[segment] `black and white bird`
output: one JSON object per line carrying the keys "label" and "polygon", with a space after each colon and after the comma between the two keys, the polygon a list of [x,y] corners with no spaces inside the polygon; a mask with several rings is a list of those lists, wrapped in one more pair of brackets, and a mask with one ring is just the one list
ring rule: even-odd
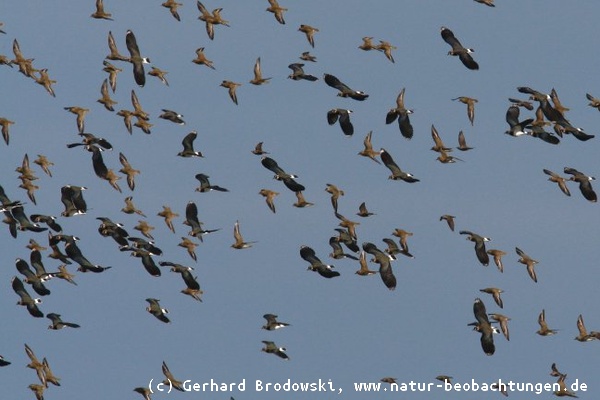
{"label": "black and white bird", "polygon": [[388,178],[392,180],[402,180],[406,182],[411,183],[419,182],[419,179],[415,178],[412,174],[405,172],[397,165],[390,154],[386,150],[382,148],[380,154],[381,160],[383,163],[392,173]]}
{"label": "black and white bird", "polygon": [[482,348],[485,354],[489,356],[493,355],[495,351],[495,347],[493,339],[493,334],[498,332],[497,329],[490,324],[484,303],[478,298],[476,298],[473,305],[473,311],[477,322],[468,324],[474,326],[474,331],[480,332],[481,336],[480,340]]}
{"label": "black and white bird", "polygon": [[293,174],[289,174],[284,171],[278,164],[275,160],[267,156],[263,156],[261,160],[261,164],[268,169],[274,173],[274,179],[279,180],[283,182],[287,188],[294,192],[301,192],[305,190],[305,187],[294,180],[297,176]]}
{"label": "black and white bird", "polygon": [[268,313],[263,315],[263,318],[267,319],[266,320],[266,324],[262,326],[262,329],[269,330],[275,330],[291,325],[288,323],[277,321],[277,315]]}
{"label": "black and white bird", "polygon": [[467,239],[475,243],[475,252],[478,259],[481,264],[485,266],[489,265],[489,256],[486,251],[485,242],[490,241],[491,239],[474,233],[470,231],[462,230],[458,233],[462,234],[467,235]]}
{"label": "black and white bird", "polygon": [[327,85],[338,90],[339,91],[338,96],[341,97],[349,97],[355,100],[363,101],[369,97],[369,95],[362,91],[358,91],[351,88],[342,82],[336,77],[333,75],[325,73],[324,76],[324,80]]}
{"label": "black and white bird", "polygon": [[447,55],[458,56],[461,61],[468,69],[473,70],[478,70],[480,65],[476,62],[471,55],[474,51],[473,49],[463,47],[459,40],[455,37],[453,32],[449,29],[445,27],[441,27],[441,35],[444,41],[449,44],[452,48]]}
{"label": "black and white bird", "polygon": [[532,134],[524,129],[530,126],[534,119],[530,118],[519,122],[520,111],[518,106],[512,105],[508,109],[506,113],[506,121],[510,127],[505,133],[511,136],[517,137],[525,135],[529,135]]}
{"label": "black and white bird", "polygon": [[21,274],[25,276],[24,281],[25,282],[31,285],[34,290],[38,295],[43,296],[49,295],[51,292],[45,287],[44,282],[50,277],[46,274],[45,278],[39,276],[31,270],[29,264],[24,260],[18,257],[15,262],[16,268]]}
{"label": "black and white bird", "polygon": [[191,230],[188,235],[196,237],[202,241],[204,235],[218,231],[221,228],[209,230],[202,229],[202,224],[198,218],[198,211],[197,207],[195,203],[190,201],[186,206],[185,215],[186,220],[185,220],[184,224],[190,226]]}
{"label": "black and white bird", "polygon": [[81,215],[87,213],[87,204],[83,196],[83,191],[87,190],[87,188],[82,186],[66,185],[61,188],[61,201],[65,207],[65,211],[60,214],[65,217],[69,217],[75,215]]}
{"label": "black and white bird", "polygon": [[354,132],[354,127],[350,120],[350,114],[354,111],[347,109],[334,108],[327,112],[327,120],[329,125],[333,125],[339,121],[339,124],[343,132],[346,136],[352,136]]}
{"label": "black and white bird", "polygon": [[318,80],[318,78],[310,74],[306,74],[302,67],[306,64],[300,63],[293,63],[288,66],[292,71],[292,72],[288,77],[288,79],[297,80],[304,80],[313,81],[313,82]]}
{"label": "black and white bird", "polygon": [[589,176],[573,168],[569,167],[565,167],[563,172],[572,176],[568,179],[579,183],[579,188],[584,198],[591,202],[597,202],[597,195],[593,189],[591,183],[592,180],[595,180],[595,177]]}
{"label": "black and white bird", "polygon": [[162,308],[160,304],[158,299],[152,298],[147,298],[146,300],[150,305],[146,307],[146,311],[154,316],[162,322],[166,323],[170,323],[169,318],[164,314],[168,314],[168,309]]}
{"label": "black and white bird", "polygon": [[45,316],[51,320],[51,325],[48,326],[48,329],[55,330],[59,330],[64,328],[65,327],[76,328],[80,328],[80,325],[74,323],[68,322],[66,322],[61,319],[61,315],[56,313],[49,313]]}
{"label": "black and white bird", "polygon": [[290,360],[289,359],[288,355],[284,352],[288,351],[283,347],[278,347],[274,342],[270,341],[263,341],[261,342],[266,345],[262,348],[262,351],[270,354],[274,354],[279,357],[286,360]]}
{"label": "black and white bird", "polygon": [[374,244],[370,242],[364,242],[362,245],[362,249],[367,253],[372,255],[374,257],[374,261],[379,265],[379,272],[382,280],[386,287],[390,290],[395,290],[397,283],[397,281],[392,269],[391,265],[391,261],[394,257],[388,254],[387,254],[381,250]]}
{"label": "black and white bird", "polygon": [[225,188],[221,187],[217,185],[211,185],[209,180],[209,176],[205,174],[201,173],[195,175],[195,178],[200,182],[200,186],[195,190],[202,193],[212,191],[228,192],[229,190]]}
{"label": "black and white bird", "polygon": [[178,113],[175,111],[167,109],[162,109],[162,114],[159,115],[159,118],[164,119],[170,121],[179,125],[185,125],[185,121],[182,119],[183,115]]}
{"label": "black and white bird", "polygon": [[403,137],[407,139],[412,139],[414,132],[414,130],[410,122],[409,115],[413,113],[413,110],[405,108],[404,101],[405,88],[403,88],[397,97],[396,102],[396,107],[389,110],[386,116],[386,124],[392,124],[397,118],[398,122],[400,131]]}
{"label": "black and white bird", "polygon": [[204,157],[200,151],[195,151],[193,144],[197,136],[197,131],[192,131],[186,135],[182,141],[183,151],[179,152],[177,155],[181,157]]}
{"label": "black and white bird", "polygon": [[130,53],[130,61],[133,65],[133,73],[135,81],[142,88],[145,84],[146,78],[143,64],[151,63],[149,59],[141,56],[137,41],[135,36],[131,30],[128,30],[126,34],[126,45]]}
{"label": "black and white bird", "polygon": [[184,281],[186,285],[185,289],[181,290],[181,293],[188,295],[198,301],[202,302],[201,296],[203,292],[200,287],[200,285],[196,277],[193,276],[192,271],[195,270],[191,267],[178,264],[166,261],[158,262],[160,266],[171,266],[171,272],[179,273]]}
{"label": "black and white bird", "polygon": [[335,277],[340,276],[339,272],[333,270],[334,266],[324,264],[316,255],[315,251],[311,248],[307,246],[303,245],[300,249],[300,254],[301,258],[310,263],[308,270],[315,271],[319,273],[322,277],[327,278],[331,278]]}
{"label": "black and white bird", "polygon": [[12,287],[15,293],[19,295],[20,299],[18,305],[26,306],[27,310],[33,317],[40,318],[44,316],[44,315],[39,309],[37,305],[41,303],[41,299],[37,298],[32,298],[26,290],[23,284],[19,278],[15,276],[12,279]]}

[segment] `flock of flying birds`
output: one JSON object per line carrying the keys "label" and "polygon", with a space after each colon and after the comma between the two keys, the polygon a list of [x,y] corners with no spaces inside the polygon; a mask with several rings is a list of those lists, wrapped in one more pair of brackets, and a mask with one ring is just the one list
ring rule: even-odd
{"label": "flock of flying birds", "polygon": [[[63,321],[60,314],[53,312],[45,314],[40,309],[41,300],[30,295],[31,289],[39,296],[51,295],[46,283],[54,277],[75,284],[76,275],[68,271],[71,264],[80,272],[104,273],[112,267],[95,264],[83,255],[76,236],[63,231],[60,223],[62,219],[89,214],[84,186],[66,185],[60,189],[64,209],[59,216],[26,213],[30,206],[10,187],[0,187],[0,200],[8,229],[6,236],[31,235],[29,261],[18,257],[15,263],[18,274],[12,278],[12,289],[32,317],[51,319],[48,329],[79,328],[77,323]],[[385,238],[383,250],[368,240],[359,244],[356,228],[359,224],[338,212],[338,202],[345,192],[329,182],[325,189],[331,196],[331,206],[340,226],[328,241],[332,249],[331,258],[355,260],[361,267],[355,273],[361,277],[378,274],[385,288],[393,290],[397,287],[392,265],[401,255],[412,259],[407,240],[414,234],[398,227],[391,235],[399,239]],[[595,138],[570,122],[555,90],[547,94],[528,87],[518,87],[516,91],[526,98],[510,98],[506,113],[507,135],[535,137],[548,144],[557,145],[570,134],[579,142]],[[118,250],[138,258],[147,273],[155,277],[162,276],[163,267],[181,275],[186,287],[180,292],[201,302],[203,291],[192,267],[169,261],[154,262],[163,253],[151,233],[155,228],[133,202],[133,196],[127,195],[121,212],[144,217],[133,227],[142,237],[131,234],[126,227],[105,216],[96,216],[98,234],[116,241]],[[108,75],[101,85],[101,97],[97,100],[108,112],[114,112],[116,103],[110,95],[116,91],[118,75],[131,63],[134,82],[141,88],[145,85],[147,75],[155,77],[167,86],[166,72],[154,66],[147,72],[144,65],[151,61],[141,53],[135,33],[128,29],[124,37],[128,55],[120,53],[112,32],[108,32],[108,54],[103,63],[103,69]],[[113,150],[113,145],[105,138],[86,132],[85,118],[90,109],[79,106],[65,106],[64,110],[75,115],[79,141],[64,144],[69,148],[82,148],[89,152],[94,173],[121,194],[119,182],[124,177],[130,192],[136,190],[135,179],[140,172],[131,165],[123,152],[119,152],[120,169],[116,172],[105,164],[103,152]],[[481,336],[481,347],[487,356],[495,353],[494,334],[500,332],[509,340],[508,317],[498,313],[488,314],[483,301],[477,297],[473,303],[474,322],[470,324]],[[0,55],[0,65],[14,69],[43,87],[53,97],[55,81],[26,51],[22,53],[18,40],[13,39],[13,56]],[[261,157],[260,164],[297,197],[294,207],[302,208],[314,205],[304,198],[305,187],[296,175],[288,173],[264,148],[260,141],[251,152]],[[205,236],[221,229],[206,229],[198,218],[198,206],[192,200],[185,206],[184,223],[191,229],[179,244],[193,261],[197,261],[196,248]],[[364,139],[364,149],[358,153],[389,169],[389,179],[414,184],[421,180],[400,168],[387,149],[373,149],[370,131]],[[566,165],[563,171],[569,178],[547,169],[542,170],[569,197],[569,182],[575,182],[586,201],[597,202],[597,197],[591,183],[595,178]],[[132,110],[122,109],[114,113],[122,118],[130,135],[135,127],[149,135],[153,125],[133,89],[131,95]],[[40,362],[28,345],[24,346],[31,363],[27,366],[37,371],[40,382],[28,386],[38,399],[42,399],[49,383],[60,387],[45,358]],[[503,271],[502,257],[507,253],[501,249],[486,249],[488,238],[468,230],[459,230],[474,245],[476,258],[484,267],[490,264],[490,255],[499,270]],[[407,140],[415,133],[409,117],[414,111],[405,107],[405,88],[398,95],[395,106],[388,111],[385,122],[391,124],[397,121],[400,133]],[[479,70],[471,48],[465,48],[449,28],[441,27],[440,36],[450,47],[448,55],[457,57],[468,70]],[[308,265],[308,269],[328,279],[342,275],[333,266],[322,261],[314,249],[307,245],[300,245],[298,254]],[[198,19],[205,24],[208,37],[213,41],[218,25],[230,27],[222,7],[210,11],[197,0]],[[21,164],[17,168],[21,185],[32,205],[36,205],[37,177],[26,153]],[[322,78],[324,83],[337,91],[338,96],[358,101],[367,101],[369,94],[351,87],[333,74],[325,73]],[[354,130],[349,109],[333,108],[326,113],[328,125],[339,124],[344,136],[353,136]],[[462,160],[451,154],[453,148],[445,145],[436,128],[432,124],[433,151],[439,153],[439,163],[453,163]],[[393,51],[398,48],[385,40],[374,43],[372,37],[364,37],[358,48],[364,51],[379,51],[394,64]],[[204,156],[193,147],[198,132],[192,131],[182,139],[182,150],[177,156],[187,158]],[[168,310],[155,298],[147,298],[147,311],[161,322],[169,323]],[[305,72],[304,63],[291,63],[289,80],[316,82],[322,79]],[[538,282],[535,267],[537,261],[516,246],[515,251],[533,282]],[[198,192],[229,192],[227,188],[212,184],[207,174],[199,173],[194,176],[199,182]],[[582,342],[600,340],[600,331],[587,331],[580,314],[577,320],[578,335],[575,339]],[[233,228],[233,249],[240,250],[252,247],[255,242],[245,240],[241,233],[240,222],[236,221]],[[267,11],[274,14],[276,22],[284,25],[287,8],[280,6],[276,0],[269,0]],[[165,205],[158,214],[171,232],[175,233],[173,222],[180,215]],[[319,29],[303,23],[297,30],[305,35],[310,46],[314,49]],[[462,96],[454,99],[466,105],[469,122],[474,124],[477,99]],[[39,243],[46,235],[51,252],[45,256],[60,263],[56,271],[48,272],[42,260],[47,247]],[[576,397],[565,385],[566,374],[559,373],[554,364],[551,375],[557,377],[561,388],[555,395]],[[262,188],[258,194],[264,197],[269,210],[276,214],[275,201],[280,192]],[[265,339],[263,351],[288,360],[287,350]],[[178,125],[185,125],[184,116],[173,110],[163,109],[160,118]],[[51,178],[54,163],[41,153],[33,162]],[[272,331],[290,325],[277,320],[277,315],[265,314],[265,330]],[[233,103],[238,104],[237,88],[242,84],[224,79],[220,85],[226,89]],[[254,66],[253,85],[264,85],[272,78],[263,78],[260,56]],[[97,0],[92,18],[110,20],[114,17],[105,10],[103,0]],[[538,318],[540,336],[554,335],[557,331],[548,327],[543,309]],[[193,63],[215,69],[213,62],[206,57],[203,48],[198,48]],[[491,295],[498,306],[503,309],[502,289],[490,287],[479,290]],[[7,117],[0,117],[4,141],[9,146],[12,121]],[[179,8],[182,4],[169,0],[161,4],[180,22]],[[179,391],[184,389],[163,361],[162,369],[165,376]],[[458,139],[458,151],[471,151],[461,130]],[[356,214],[362,219],[373,215],[363,201]],[[447,214],[440,217],[454,233],[455,216]],[[600,110],[600,100],[587,93],[590,106]],[[535,118],[520,119],[520,110],[535,111]],[[305,62],[316,62],[316,57],[305,51],[300,57]],[[149,400],[151,394],[147,388],[137,386],[135,390]],[[494,8],[493,0],[474,0]],[[370,270],[367,253],[378,268]],[[8,366],[11,362],[0,357],[0,366]],[[394,382],[394,378],[383,378],[383,382]]]}

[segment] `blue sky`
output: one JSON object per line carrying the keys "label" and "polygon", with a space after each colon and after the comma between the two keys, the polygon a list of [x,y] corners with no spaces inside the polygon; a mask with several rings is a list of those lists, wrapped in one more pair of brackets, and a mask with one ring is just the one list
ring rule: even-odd
{"label": "blue sky", "polygon": [[[438,374],[452,375],[455,382],[510,380],[521,382],[555,382],[548,374],[553,361],[573,380],[588,383],[587,399],[596,393],[594,343],[575,342],[577,315],[583,314],[588,330],[600,330],[597,305],[590,299],[599,279],[593,252],[599,235],[597,205],[586,201],[570,181],[571,197],[564,196],[542,171],[543,167],[562,174],[565,165],[595,176],[599,174],[597,137],[584,143],[566,135],[556,147],[530,137],[512,138],[505,134],[508,97],[527,98],[515,88],[525,85],[546,93],[555,87],[573,124],[595,135],[600,113],[587,106],[586,93],[600,96],[596,81],[599,59],[594,42],[599,4],[497,0],[495,9],[470,1],[390,2],[328,1],[286,2],[285,26],[265,11],[269,2],[203,2],[209,10],[220,7],[231,27],[215,26],[215,40],[209,40],[194,1],[184,1],[178,23],[158,1],[104,2],[115,21],[93,20],[94,2],[43,1],[1,3],[0,53],[12,58],[12,40],[18,39],[23,54],[55,79],[56,99],[14,68],[0,66],[3,88],[0,116],[12,120],[10,145],[0,144],[1,184],[9,198],[26,202],[25,213],[57,215],[65,233],[78,236],[80,249],[92,262],[113,268],[101,274],[76,274],[77,287],[55,279],[46,284],[53,293],[43,299],[40,309],[81,325],[81,329],[46,330],[49,320],[31,318],[10,287],[15,258],[29,259],[28,240],[47,245],[46,233],[22,232],[13,240],[5,226],[0,232],[2,262],[0,301],[4,311],[0,353],[13,364],[0,370],[3,392],[19,398],[34,398],[26,387],[38,379],[28,368],[23,343],[30,345],[39,358],[46,356],[63,386],[48,388],[46,398],[142,398],[131,390],[160,378],[163,359],[179,380],[237,382],[246,379],[246,392],[154,394],[155,399],[198,396],[209,399],[289,398],[291,394],[255,392],[253,381],[274,382],[332,380],[345,400],[368,397],[353,390],[353,382],[377,382],[386,375],[403,382],[434,382]],[[392,264],[399,284],[394,292],[388,291],[378,276],[359,277],[355,260],[330,260],[328,240],[338,226],[325,187],[330,182],[346,192],[339,200],[339,212],[357,222],[358,243],[369,241],[384,249],[383,239],[399,227],[415,233],[408,241],[414,260],[403,257]],[[131,109],[130,93],[133,88],[154,125],[149,136],[135,128],[130,136],[119,117],[98,103],[109,30],[126,56],[125,32],[133,30],[142,54],[168,73],[169,87],[150,75],[143,89],[134,84],[131,65],[120,61],[115,110]],[[156,228],[152,233],[163,254],[154,261],[170,261],[193,267],[204,292],[202,304],[178,292],[186,286],[180,277],[163,268],[161,278],[150,277],[138,259],[119,251],[115,242],[98,234],[99,216],[121,223],[132,236],[140,236],[133,228],[142,218]],[[94,175],[90,152],[65,147],[78,140],[75,116],[62,109],[70,105],[89,108],[85,130],[110,141],[115,149],[102,155],[108,167],[119,170],[119,151],[140,171],[134,192],[121,179],[122,194]],[[511,341],[495,335],[496,354],[486,357],[468,323],[473,321],[472,302],[480,296],[489,311],[510,316]],[[250,152],[259,141],[283,169],[298,175],[311,208],[294,208],[295,196]],[[221,230],[204,238],[195,263],[178,244],[190,229],[182,224],[187,202],[194,201],[206,228]],[[372,130],[374,149],[386,148],[400,167],[422,180],[414,184],[388,180],[388,169],[358,155],[365,135]],[[52,179],[34,165],[37,205],[31,204],[14,171],[26,152],[32,161],[41,153],[54,162]],[[479,265],[470,242],[457,232],[463,228],[492,238],[486,246],[506,251],[504,272]],[[473,151],[451,153],[465,161],[444,165],[437,162],[429,129],[433,123],[447,146],[457,146],[457,134],[462,129]],[[61,218],[60,188],[67,184],[85,186],[89,212],[83,216]],[[385,125],[385,116],[403,87],[415,134],[410,142],[401,136],[397,124]],[[441,25],[450,28],[465,47],[473,47],[480,71],[468,71],[457,58],[446,55],[450,48],[439,35]],[[301,244],[311,246],[323,261],[334,265],[342,276],[328,280],[306,270],[308,264],[298,256]],[[341,98],[321,80],[324,73],[331,73],[353,88],[371,95],[364,103]],[[318,62],[305,64],[305,71],[320,78],[315,82],[288,80],[288,65],[309,49]],[[332,108],[351,108],[355,134],[345,138],[338,125],[328,126],[325,113]],[[392,64],[380,52],[357,49],[365,35],[390,42],[397,47]],[[192,130],[199,132],[194,146],[205,155],[202,159],[177,157],[183,137]],[[164,325],[145,311],[147,297],[160,299],[172,322]],[[537,260],[538,284],[531,281],[513,248],[518,247]],[[197,173],[209,174],[212,184],[228,188],[230,192],[195,193]],[[244,239],[257,242],[251,249],[231,250],[233,224],[239,220]],[[292,326],[273,332],[261,330],[264,313],[273,313]],[[260,351],[264,339],[286,347],[290,362]],[[553,337],[536,336],[538,313],[544,308],[549,326],[560,331]],[[172,234],[157,214],[165,204],[180,214]],[[450,100],[459,96],[477,97],[474,126],[470,126],[464,104]],[[249,83],[257,56],[270,83],[256,87]],[[505,289],[503,311],[480,289],[492,286]],[[219,85],[224,79],[240,83],[237,107]],[[163,107],[184,114],[185,127],[158,118]],[[263,188],[279,191],[274,215],[257,192]],[[129,195],[148,218],[119,212]],[[191,63],[199,46],[214,63],[215,70]],[[314,50],[298,28],[301,23],[317,27]],[[438,216],[455,214],[457,230],[453,234]],[[354,216],[363,200],[375,215],[365,219]],[[483,393],[450,393],[443,398],[479,399]],[[59,264],[44,254],[46,270],[55,271]],[[303,399],[324,398],[315,393],[292,396]],[[431,394],[407,393],[409,398],[431,398]],[[521,119],[533,117],[533,111],[521,110]],[[532,397],[515,391],[511,399]]]}

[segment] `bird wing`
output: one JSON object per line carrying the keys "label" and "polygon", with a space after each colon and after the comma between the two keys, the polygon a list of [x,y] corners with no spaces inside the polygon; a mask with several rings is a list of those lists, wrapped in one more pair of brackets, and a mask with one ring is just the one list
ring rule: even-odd
{"label": "bird wing", "polygon": [[126,34],[126,45],[132,57],[138,57],[140,56],[140,52],[138,47],[136,38],[132,31],[128,30]]}
{"label": "bird wing", "polygon": [[279,167],[278,163],[273,159],[269,157],[263,157],[261,161],[261,163],[264,167],[268,169],[274,173],[278,176],[283,176],[287,175],[283,169]]}
{"label": "bird wing", "polygon": [[354,132],[354,128],[350,120],[350,113],[346,110],[342,110],[341,115],[340,113],[339,121],[341,128],[343,132],[346,136],[351,136]]}
{"label": "bird wing", "polygon": [[92,162],[94,171],[99,178],[106,179],[108,173],[108,169],[104,162],[100,149],[98,147],[91,145],[92,154]]}
{"label": "bird wing", "polygon": [[189,202],[186,207],[185,213],[186,217],[186,220],[192,229],[199,228],[200,224],[198,218],[198,210],[196,204],[193,202]]}
{"label": "bird wing", "polygon": [[186,135],[182,141],[182,146],[183,144],[184,151],[194,151],[193,147],[193,143],[197,136],[197,134],[194,130]]}
{"label": "bird wing", "polygon": [[452,31],[449,29],[445,27],[441,29],[441,35],[444,41],[449,44],[452,48],[454,50],[464,49],[463,48],[463,47],[459,41],[454,35]]}
{"label": "bird wing", "polygon": [[301,192],[305,190],[305,187],[301,184],[297,182],[292,178],[290,177],[285,177],[287,178],[283,178],[283,182],[287,188],[294,192]]}
{"label": "bird wing", "polygon": [[210,183],[208,179],[208,176],[202,173],[198,173],[200,174],[196,174],[195,177],[200,183],[200,187],[201,189],[205,189],[210,188]]}
{"label": "bird wing", "polygon": [[343,83],[336,77],[334,75],[328,74],[324,74],[324,80],[326,84],[333,88],[337,89],[341,92],[353,92],[353,90]]}
{"label": "bird wing", "polygon": [[338,109],[332,109],[327,112],[327,121],[329,125],[331,125],[335,124],[338,120],[339,114]]}
{"label": "bird wing", "polygon": [[394,161],[392,157],[386,150],[382,149],[380,156],[383,163],[392,173],[395,176],[402,173],[402,171]]}
{"label": "bird wing", "polygon": [[518,106],[511,106],[507,109],[506,116],[506,121],[510,126],[511,128],[519,124],[518,117],[519,119],[520,111]]}
{"label": "bird wing", "polygon": [[464,65],[469,69],[473,70],[477,70],[479,69],[479,65],[478,64],[469,53],[465,52],[461,52],[460,54],[459,52],[459,58],[463,64]]}

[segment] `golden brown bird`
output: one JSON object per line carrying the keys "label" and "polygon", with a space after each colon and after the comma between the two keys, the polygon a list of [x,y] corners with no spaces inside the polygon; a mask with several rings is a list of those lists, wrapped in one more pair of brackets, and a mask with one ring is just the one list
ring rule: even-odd
{"label": "golden brown bird", "polygon": [[150,225],[144,220],[139,220],[137,225],[133,228],[139,231],[146,237],[152,240],[154,240],[153,236],[149,233],[156,228]]}
{"label": "golden brown bird", "polygon": [[274,213],[276,212],[274,201],[275,197],[279,195],[279,192],[274,191],[267,189],[260,189],[259,194],[266,198],[265,199],[265,200],[270,210]]}
{"label": "golden brown bird", "polygon": [[195,261],[197,261],[197,256],[195,250],[197,246],[199,245],[186,237],[181,237],[182,241],[177,246],[182,247],[186,249],[191,258]]}
{"label": "golden brown bird", "polygon": [[372,140],[372,131],[370,131],[366,136],[363,142],[364,148],[361,152],[357,153],[360,155],[371,159],[380,165],[380,161],[375,158],[381,154],[381,152],[379,151],[375,151],[373,148],[371,140]]}
{"label": "golden brown bird", "polygon": [[318,29],[313,27],[305,24],[301,24],[298,30],[304,33],[305,33],[307,39],[309,43],[313,48],[315,47],[314,40],[314,34],[320,30]]}
{"label": "golden brown bird", "polygon": [[255,63],[254,68],[254,77],[250,82],[251,84],[256,85],[261,85],[265,83],[268,83],[271,78],[264,78],[262,77],[261,66],[261,61],[260,57],[258,57]]}
{"label": "golden brown bird", "polygon": [[473,126],[474,122],[475,112],[475,104],[479,101],[476,99],[464,96],[460,96],[451,100],[455,101],[457,100],[467,105],[467,112],[468,118],[472,126]]}
{"label": "golden brown bird", "polygon": [[237,249],[245,249],[251,247],[254,242],[245,242],[240,232],[239,221],[236,221],[235,225],[234,226],[234,233],[233,233],[235,241],[231,246],[232,248]]}
{"label": "golden brown bird", "polygon": [[129,196],[124,199],[125,203],[125,207],[122,208],[121,211],[127,214],[137,214],[143,217],[146,217],[146,215],[134,205],[132,196]]}
{"label": "golden brown bird", "polygon": [[214,70],[215,70],[215,68],[212,61],[207,58],[204,53],[204,47],[201,47],[196,50],[196,58],[191,61],[194,63],[200,65],[204,65]]}
{"label": "golden brown bird", "polygon": [[98,19],[113,20],[111,17],[113,16],[109,13],[105,12],[104,7],[103,0],[96,0],[96,11],[92,14],[91,15],[92,18]]}
{"label": "golden brown bird", "polygon": [[273,13],[277,21],[281,24],[285,24],[283,13],[289,9],[282,7],[278,4],[277,0],[268,0],[268,1],[270,5],[266,10],[267,11]]}
{"label": "golden brown bird", "polygon": [[174,218],[179,216],[179,214],[172,211],[170,207],[166,206],[163,206],[163,210],[157,214],[159,216],[164,218],[165,223],[170,230],[174,233],[175,233],[174,225],[173,225],[172,221]]}
{"label": "golden brown bird", "polygon": [[237,87],[242,85],[240,83],[236,83],[232,81],[227,80],[223,80],[220,86],[228,89],[229,96],[233,102],[234,102],[237,106],[238,102],[236,91]]}

